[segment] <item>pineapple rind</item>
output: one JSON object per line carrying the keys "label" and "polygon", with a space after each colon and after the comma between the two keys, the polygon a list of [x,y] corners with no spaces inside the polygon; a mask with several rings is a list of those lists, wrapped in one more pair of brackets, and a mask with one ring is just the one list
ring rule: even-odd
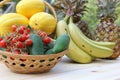
{"label": "pineapple rind", "polygon": [[101,1],[103,0],[98,0],[99,4],[98,5],[98,13],[100,22],[97,26],[95,30],[95,40],[98,41],[113,42],[115,42],[119,40],[120,36],[120,28],[116,23],[115,25],[115,21],[118,17],[116,13],[116,7],[118,6],[118,2],[120,5],[120,1],[118,0],[107,0]]}

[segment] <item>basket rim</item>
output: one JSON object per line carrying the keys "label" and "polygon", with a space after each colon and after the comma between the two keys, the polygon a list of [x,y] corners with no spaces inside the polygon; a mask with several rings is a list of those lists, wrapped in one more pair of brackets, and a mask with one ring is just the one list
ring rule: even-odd
{"label": "basket rim", "polygon": [[18,54],[10,53],[12,52],[2,51],[0,49],[0,55],[10,56],[10,57],[23,58],[38,58],[42,57],[40,58],[44,57],[42,58],[47,57],[54,57],[52,56],[56,57],[60,55],[63,55],[67,53],[68,49],[67,49],[63,51],[58,53],[53,54],[41,55],[28,55]]}

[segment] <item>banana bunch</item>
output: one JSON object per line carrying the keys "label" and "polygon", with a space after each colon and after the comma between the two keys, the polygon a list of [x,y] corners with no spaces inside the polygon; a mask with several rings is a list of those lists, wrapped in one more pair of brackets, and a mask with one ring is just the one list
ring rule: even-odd
{"label": "banana bunch", "polygon": [[[70,36],[70,40],[69,51],[66,55],[71,59],[76,62],[81,63],[87,63],[91,62],[93,58],[89,55],[87,54],[86,53],[86,52],[81,49],[75,44],[71,38]],[[58,22],[56,29],[56,36],[58,37],[62,34],[66,34],[68,29],[68,26],[65,20],[62,20]]]}
{"label": "banana bunch", "polygon": [[58,22],[56,29],[56,36],[58,37],[62,34],[69,34],[70,38],[69,52],[65,55],[67,56],[74,61],[80,63],[89,63],[96,59],[97,58],[105,58],[110,57],[113,53],[114,52],[113,48],[115,47],[115,43],[113,42],[97,42],[90,39],[85,36],[76,25],[72,22],[72,18],[70,18],[69,23],[68,25],[66,22],[66,17],[65,19]]}

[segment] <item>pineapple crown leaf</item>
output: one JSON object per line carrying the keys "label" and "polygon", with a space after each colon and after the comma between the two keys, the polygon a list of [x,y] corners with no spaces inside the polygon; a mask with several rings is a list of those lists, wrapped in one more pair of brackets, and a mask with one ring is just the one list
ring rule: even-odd
{"label": "pineapple crown leaf", "polygon": [[105,0],[107,1],[103,0],[98,0],[98,5],[97,3],[98,8],[98,12],[99,16],[97,17],[102,18],[111,18],[115,20],[117,18],[117,14],[115,12],[116,7],[120,5],[120,0]]}
{"label": "pineapple crown leaf", "polygon": [[85,10],[86,6],[85,4],[89,1],[87,0],[60,0],[58,1],[53,4],[55,8],[60,10],[65,11],[63,12],[67,14],[65,15],[71,16],[75,16],[73,15],[80,17],[82,17],[80,16],[84,14],[84,11],[87,11]]}

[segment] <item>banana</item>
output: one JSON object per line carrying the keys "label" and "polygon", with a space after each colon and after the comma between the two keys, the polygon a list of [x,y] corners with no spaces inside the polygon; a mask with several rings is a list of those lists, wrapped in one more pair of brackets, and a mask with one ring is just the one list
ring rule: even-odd
{"label": "banana", "polygon": [[[87,39],[94,44],[101,46],[108,47],[108,48],[113,49],[115,46],[115,42],[100,42],[94,41],[88,38]],[[85,35],[85,37],[86,37],[86,36]]]}
{"label": "banana", "polygon": [[61,20],[57,23],[56,32],[56,36],[58,37],[62,34],[66,34],[67,32],[66,33],[67,26],[67,22],[66,24],[65,20]]}
{"label": "banana", "polygon": [[66,55],[68,57],[74,61],[80,63],[88,63],[92,62],[93,58],[81,49],[71,40],[73,39],[70,40],[69,51]]}
{"label": "banana", "polygon": [[83,34],[81,34],[82,36],[94,44],[101,46],[107,47],[113,49],[115,46],[115,42],[100,42],[94,41],[88,38]]}
{"label": "banana", "polygon": [[[94,58],[89,55],[77,46],[72,40],[73,39],[70,39],[69,52],[65,55],[68,57],[72,60],[79,63],[90,63]],[[68,26],[66,22],[64,21],[66,20],[63,20],[59,21],[57,25],[56,30],[57,37],[58,37],[62,34],[65,34]]]}
{"label": "banana", "polygon": [[100,42],[94,41],[88,38],[83,34],[81,34],[82,36],[94,44],[101,46],[103,46],[113,49],[115,46],[115,42]]}
{"label": "banana", "polygon": [[85,51],[90,55],[97,58],[105,58],[111,56],[113,54],[113,50],[109,48],[102,46],[101,46],[94,44],[85,38],[82,34],[82,33],[76,25],[72,22],[72,18],[71,17],[68,25],[68,30],[72,39],[76,44],[78,47],[79,45],[79,48],[83,49]]}

